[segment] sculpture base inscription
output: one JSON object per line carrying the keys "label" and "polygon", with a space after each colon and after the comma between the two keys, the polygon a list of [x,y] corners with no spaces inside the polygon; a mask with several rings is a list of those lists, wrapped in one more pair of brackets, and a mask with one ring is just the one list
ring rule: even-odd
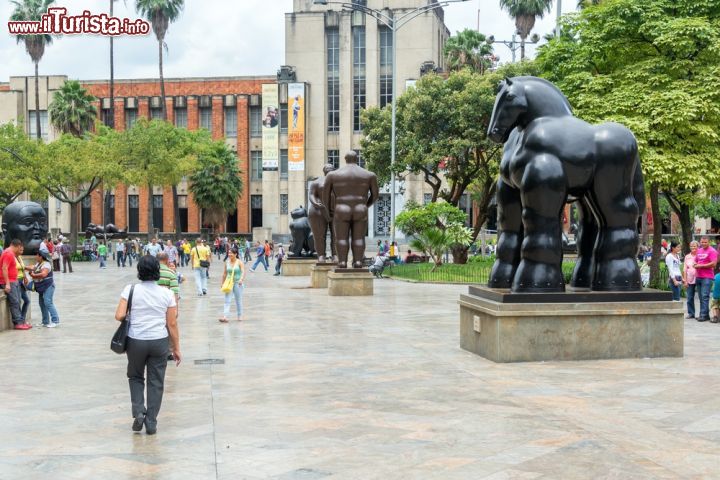
{"label": "sculpture base inscription", "polygon": [[[506,303],[471,294],[460,296],[460,346],[464,349],[498,363],[536,361],[663,357],[682,357],[684,336],[683,306],[681,302],[665,301],[637,301],[557,303]],[[516,295],[504,291],[502,295]],[[483,288],[473,287],[476,292]]]}

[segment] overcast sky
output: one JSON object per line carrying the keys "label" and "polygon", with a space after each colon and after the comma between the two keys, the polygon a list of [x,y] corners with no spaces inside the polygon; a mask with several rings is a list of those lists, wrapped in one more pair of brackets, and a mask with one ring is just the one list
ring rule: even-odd
{"label": "overcast sky", "polygon": [[[284,62],[284,13],[292,11],[292,0],[187,0],[180,20],[170,25],[166,38],[168,49],[164,56],[164,72],[166,77],[256,75],[273,75]],[[57,38],[46,50],[40,65],[40,74],[63,74],[75,79],[105,79],[109,77],[108,54],[109,40],[105,37],[82,35]],[[498,39],[510,39],[514,28],[514,23],[498,6],[498,0],[470,0],[464,3],[452,4],[446,7],[446,23],[452,34],[465,28],[478,28],[478,11],[480,32],[494,35]],[[157,43],[152,32],[147,37],[120,37],[115,42],[115,78],[152,78],[157,76]],[[7,22],[14,8],[10,0],[0,0],[0,15],[3,31],[0,35],[0,82],[6,82],[10,76],[32,75],[34,71],[31,60],[24,50],[7,31]],[[109,11],[109,0],[56,0],[56,6],[67,7],[69,14],[79,14],[85,9],[97,14]],[[115,16],[137,19],[133,0],[115,2]],[[555,10],[537,23],[534,31],[542,36],[554,29]],[[512,56],[506,46],[496,45],[495,49],[502,62],[509,61]],[[575,8],[576,0],[564,0],[562,12],[567,13]],[[530,47],[530,56],[535,51]]]}

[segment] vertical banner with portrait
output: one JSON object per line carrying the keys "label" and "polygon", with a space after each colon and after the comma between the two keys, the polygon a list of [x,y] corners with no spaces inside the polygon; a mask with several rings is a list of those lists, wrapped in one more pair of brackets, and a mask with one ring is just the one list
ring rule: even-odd
{"label": "vertical banner with portrait", "polygon": [[290,118],[288,129],[288,171],[304,171],[305,167],[305,83],[290,83],[288,86],[288,107]]}
{"label": "vertical banner with portrait", "polygon": [[278,84],[262,84],[262,159],[263,171],[274,171],[278,170],[279,158],[279,127],[280,115],[278,107]]}

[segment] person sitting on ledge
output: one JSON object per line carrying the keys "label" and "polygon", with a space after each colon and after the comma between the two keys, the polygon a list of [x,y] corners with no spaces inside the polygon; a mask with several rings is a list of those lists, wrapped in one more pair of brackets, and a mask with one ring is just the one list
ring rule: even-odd
{"label": "person sitting on ledge", "polygon": [[416,263],[419,261],[420,257],[416,255],[409,249],[405,257],[404,262],[407,263]]}

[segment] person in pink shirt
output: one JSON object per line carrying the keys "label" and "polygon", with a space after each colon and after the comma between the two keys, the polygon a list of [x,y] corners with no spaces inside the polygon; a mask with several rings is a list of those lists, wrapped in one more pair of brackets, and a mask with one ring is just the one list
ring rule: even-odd
{"label": "person in pink shirt", "polygon": [[700,300],[700,314],[696,321],[704,322],[710,320],[709,315],[709,304],[710,292],[714,278],[714,270],[717,263],[718,256],[717,251],[709,246],[709,237],[702,237],[700,241],[700,246],[697,250],[694,266],[696,273],[696,288],[698,292]]}
{"label": "person in pink shirt", "polygon": [[687,319],[695,319],[695,314],[696,280],[696,271],[694,266],[696,261],[696,255],[699,245],[697,241],[692,241],[690,244],[690,252],[684,258],[684,263],[682,271],[683,283],[686,289],[687,299]]}

